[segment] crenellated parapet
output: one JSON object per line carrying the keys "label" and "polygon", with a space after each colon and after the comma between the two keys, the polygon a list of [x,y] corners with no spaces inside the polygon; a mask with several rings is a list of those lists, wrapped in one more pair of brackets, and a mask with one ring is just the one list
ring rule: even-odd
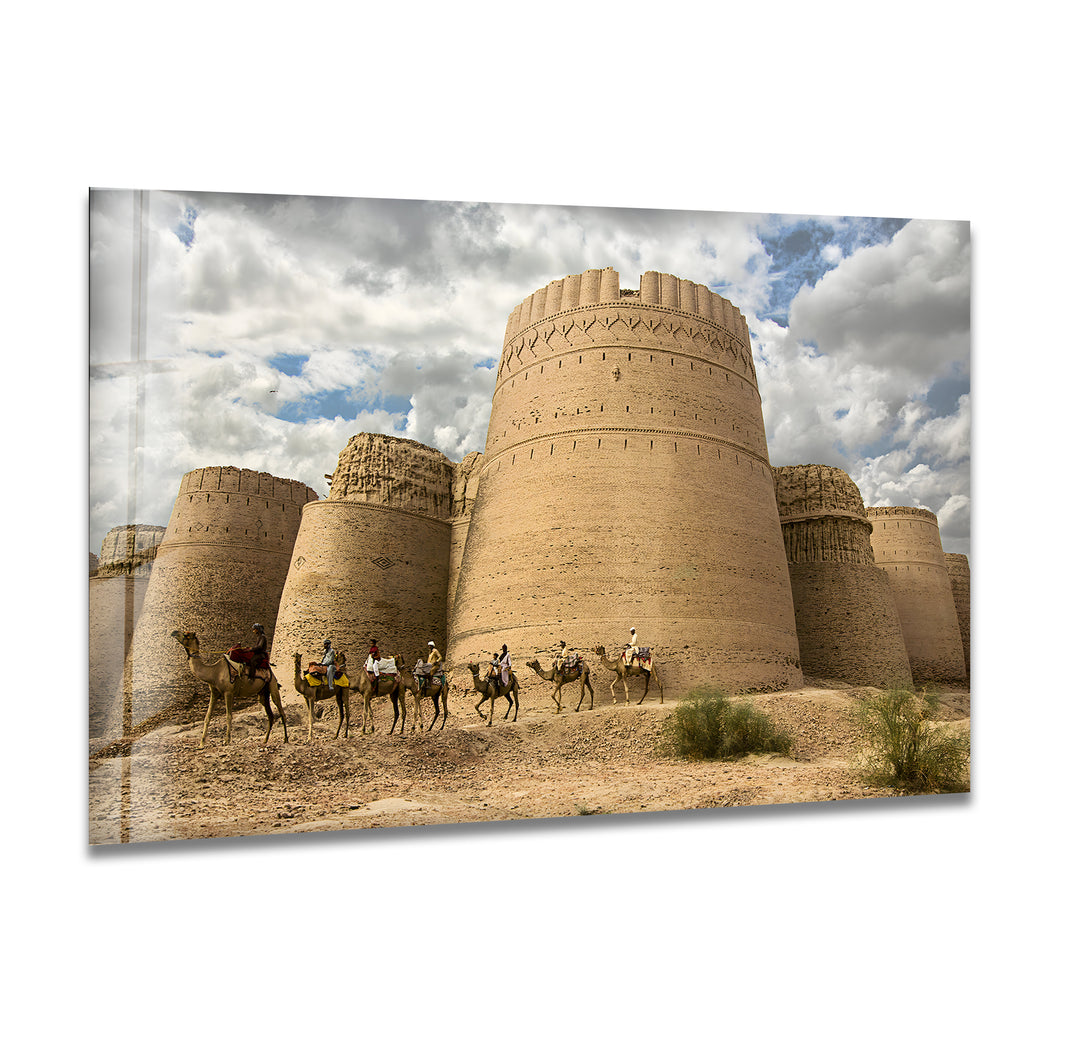
{"label": "crenellated parapet", "polygon": [[693,359],[723,367],[757,388],[748,327],[739,309],[703,285],[658,272],[643,273],[638,291],[619,291],[619,273],[608,267],[558,279],[526,298],[509,316],[498,373],[500,382],[540,362],[589,347],[607,346],[664,352],[664,364]]}

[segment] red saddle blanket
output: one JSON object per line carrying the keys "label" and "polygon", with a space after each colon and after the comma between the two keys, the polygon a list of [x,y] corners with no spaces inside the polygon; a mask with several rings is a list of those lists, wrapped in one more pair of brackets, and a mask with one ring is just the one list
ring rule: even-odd
{"label": "red saddle blanket", "polygon": [[307,673],[311,674],[314,676],[325,676],[327,673],[327,668],[325,665],[318,663],[309,663],[307,670]]}
{"label": "red saddle blanket", "polygon": [[236,663],[245,664],[251,661],[253,654],[253,649],[242,646],[233,646],[226,654],[229,659]]}

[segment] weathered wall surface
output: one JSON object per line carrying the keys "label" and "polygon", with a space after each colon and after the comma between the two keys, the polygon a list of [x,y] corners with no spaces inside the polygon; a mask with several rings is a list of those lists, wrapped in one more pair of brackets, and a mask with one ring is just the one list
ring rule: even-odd
{"label": "weathered wall surface", "polygon": [[789,567],[803,673],[814,677],[881,686],[911,685],[912,679],[899,616],[886,575],[874,565],[871,529],[859,490],[850,477],[840,469],[818,464],[773,468],[778,508]]}
{"label": "weathered wall surface", "polygon": [[578,649],[621,646],[636,625],[642,644],[655,646],[673,692],[707,680],[738,689],[785,687],[802,681],[788,573],[747,328],[737,309],[706,288],[659,272],[645,273],[635,293],[620,292],[617,273],[608,268],[566,277],[536,292],[514,311],[508,322],[477,495],[460,570],[451,626],[450,658],[457,663],[506,644],[515,652],[546,648],[559,638]]}
{"label": "weathered wall surface", "polygon": [[305,660],[321,657],[323,641],[329,637],[337,651],[344,651],[354,669],[364,661],[372,636],[385,654],[402,653],[409,666],[427,652],[427,642],[433,639],[442,651],[446,646],[446,608],[449,585],[452,518],[454,514],[454,465],[439,451],[406,439],[367,433],[354,436],[339,456],[328,499],[305,506],[282,597],[271,654],[280,678],[291,682],[295,652]]}
{"label": "weathered wall surface", "polygon": [[966,670],[970,678],[970,575],[968,558],[963,554],[947,553],[945,557],[960,629]]}
{"label": "weathered wall surface", "polygon": [[967,676],[958,619],[936,517],[929,510],[907,507],[868,507],[867,514],[873,526],[871,538],[876,562],[888,575],[901,622],[913,677],[916,682],[964,682]]}
{"label": "weathered wall surface", "polygon": [[449,574],[446,610],[447,629],[451,617],[466,540],[477,493],[483,458],[482,453],[474,452],[465,456],[461,463],[454,465],[453,475]]}
{"label": "weathered wall surface", "polygon": [[116,693],[105,733],[114,736],[150,716],[167,710],[194,719],[204,712],[206,692],[189,673],[183,649],[169,635],[173,629],[197,632],[203,653],[220,652],[237,643],[251,644],[251,623],[262,622],[271,641],[278,607],[304,505],[317,497],[315,492],[301,483],[250,470],[227,467],[208,467],[184,474],[166,532],[159,545],[130,650],[131,689]]}
{"label": "weathered wall surface", "polygon": [[95,573],[98,577],[140,574],[148,577],[159,546],[166,532],[165,527],[139,524],[117,526],[107,533],[102,542],[101,553],[98,557]]}

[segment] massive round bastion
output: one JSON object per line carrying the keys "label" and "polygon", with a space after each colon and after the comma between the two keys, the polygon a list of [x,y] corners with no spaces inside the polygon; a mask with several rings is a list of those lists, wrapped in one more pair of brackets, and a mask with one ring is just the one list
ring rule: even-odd
{"label": "massive round bastion", "polygon": [[474,453],[456,466],[439,451],[407,439],[365,432],[351,438],[339,455],[328,498],[305,506],[282,596],[271,656],[280,677],[291,678],[295,653],[305,662],[321,657],[324,639],[330,638],[336,650],[346,652],[351,669],[359,669],[366,656],[371,637],[377,640],[384,655],[402,654],[410,668],[426,652],[429,639],[446,649],[448,592],[468,526],[468,514],[475,496]]}
{"label": "massive round bastion", "polygon": [[507,324],[475,504],[460,569],[450,625],[449,659],[458,663],[507,645],[520,656],[563,640],[581,651],[603,642],[611,653],[628,639],[630,626],[663,656],[662,676],[675,690],[706,681],[737,689],[796,687],[802,679],[790,586],[748,330],[739,309],[704,286],[656,272],[645,272],[637,290],[621,290],[618,273],[607,267],[560,279],[537,291],[515,309]]}
{"label": "massive round bastion", "polygon": [[917,682],[963,683],[967,677],[962,641],[955,602],[936,517],[931,511],[922,508],[889,506],[868,508],[867,514],[873,526],[871,538],[875,561],[887,574],[899,614],[913,678]]}
{"label": "massive round bastion", "polygon": [[207,658],[238,643],[251,644],[253,622],[262,622],[271,641],[303,505],[318,495],[303,483],[252,470],[221,466],[193,470],[183,476],[166,531],[158,547],[125,667],[125,676],[118,687],[104,732],[109,736],[128,733],[150,717],[165,711],[176,714],[205,703],[206,689],[191,677],[182,647],[168,635],[174,630],[196,632]]}
{"label": "massive round bastion", "polygon": [[803,671],[812,677],[887,687],[912,684],[912,677],[899,616],[886,574],[875,565],[871,539],[872,528],[857,485],[843,470],[823,465],[799,465],[774,468],[776,495],[788,562]]}

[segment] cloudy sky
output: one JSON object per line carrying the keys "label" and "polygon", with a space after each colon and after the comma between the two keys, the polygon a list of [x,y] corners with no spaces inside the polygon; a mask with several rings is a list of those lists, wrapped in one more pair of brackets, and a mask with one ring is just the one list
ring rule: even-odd
{"label": "cloudy sky", "polygon": [[339,452],[356,432],[373,431],[407,437],[438,448],[454,461],[484,445],[496,368],[508,313],[525,297],[553,279],[594,267],[614,266],[624,287],[636,289],[641,272],[659,269],[707,285],[739,306],[750,325],[772,464],[820,463],[841,467],[857,481],[867,505],[920,505],[938,514],[945,551],[970,552],[970,370],[971,252],[968,223],[905,216],[866,218],[643,210],[564,206],[94,189],[90,199],[90,550],[97,552],[108,529],[129,521],[165,525],[183,472],[225,463],[301,480],[324,497]]}

